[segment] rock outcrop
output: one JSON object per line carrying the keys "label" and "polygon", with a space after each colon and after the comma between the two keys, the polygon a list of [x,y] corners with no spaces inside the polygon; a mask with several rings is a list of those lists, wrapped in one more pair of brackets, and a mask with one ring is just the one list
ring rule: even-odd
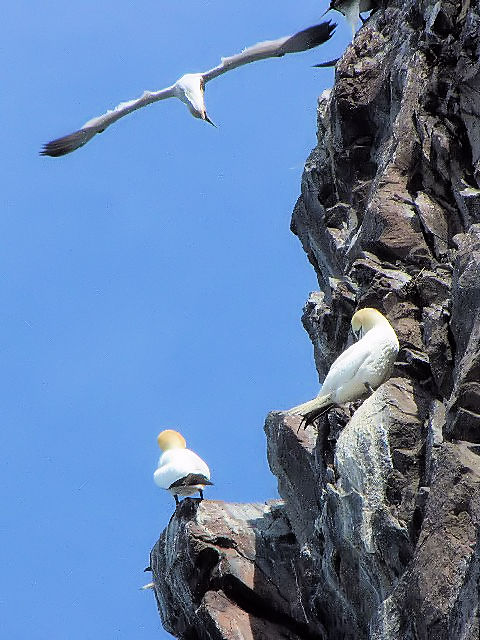
{"label": "rock outcrop", "polygon": [[299,418],[274,411],[265,422],[269,462],[283,500],[263,505],[187,501],[178,509],[150,556],[159,610],[166,629],[182,640],[252,639],[405,640],[477,640],[480,635],[480,103],[480,8],[478,0],[386,0],[364,25],[337,65],[335,87],[319,98],[318,143],[306,163],[301,192],[291,224],[318,276],[321,291],[311,294],[302,321],[313,342],[317,367],[322,380],[333,360],[349,341],[349,320],[357,307],[374,306],[388,317],[399,337],[401,349],[393,377],[363,402],[333,409],[306,430],[299,429]]}

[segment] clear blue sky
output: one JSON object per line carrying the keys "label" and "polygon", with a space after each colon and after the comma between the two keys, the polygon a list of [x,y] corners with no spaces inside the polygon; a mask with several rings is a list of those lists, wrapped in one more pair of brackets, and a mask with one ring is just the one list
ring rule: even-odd
{"label": "clear blue sky", "polygon": [[153,484],[152,476],[159,454],[155,437],[162,428],[178,428],[211,468],[215,486],[206,492],[209,498],[231,501],[262,501],[276,496],[276,482],[266,462],[263,422],[268,410],[285,408],[309,398],[318,390],[311,345],[300,323],[301,310],[309,291],[316,288],[315,276],[289,226],[305,160],[315,142],[316,98],[333,80],[333,70],[314,70],[311,64],[340,55],[350,36],[342,21],[332,42],[312,52],[248,65],[207,85],[207,107],[219,130],[192,118],[180,102],[172,100],[146,108],[119,122],[78,152],[57,160],[37,155],[42,143],[70,132],[123,100],[172,83],[183,73],[199,71],[257,41],[282,36],[316,23],[327,2],[228,1],[105,0],[14,2],[2,8],[2,215],[0,219],[1,337],[1,546],[0,637],[12,640],[136,640],[170,637],[162,630],[152,593],[137,590],[151,575],[143,573],[150,549],[173,513],[174,499]]}

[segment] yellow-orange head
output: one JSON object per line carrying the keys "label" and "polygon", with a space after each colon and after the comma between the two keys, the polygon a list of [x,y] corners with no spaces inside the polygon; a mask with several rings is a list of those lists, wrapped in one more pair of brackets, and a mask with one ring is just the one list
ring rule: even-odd
{"label": "yellow-orange head", "polygon": [[364,335],[371,329],[378,326],[385,325],[391,326],[386,318],[377,310],[373,308],[364,308],[357,311],[353,316],[351,322],[352,330],[356,335],[361,329],[361,334]]}
{"label": "yellow-orange head", "polygon": [[169,449],[182,449],[186,448],[186,442],[184,438],[180,433],[172,429],[168,429],[161,432],[157,437],[157,441],[159,446],[162,451],[165,451]]}

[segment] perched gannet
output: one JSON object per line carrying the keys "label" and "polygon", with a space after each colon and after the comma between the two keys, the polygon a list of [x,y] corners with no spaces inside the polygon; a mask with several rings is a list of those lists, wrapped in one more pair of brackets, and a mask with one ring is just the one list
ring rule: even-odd
{"label": "perched gannet", "polygon": [[305,426],[312,423],[328,406],[334,404],[338,405],[361,398],[367,391],[371,393],[390,377],[399,348],[398,340],[394,330],[386,318],[378,310],[371,308],[364,308],[357,311],[352,317],[351,326],[354,334],[359,334],[360,339],[348,348],[333,362],[317,397],[310,401],[292,408],[287,412],[304,416]]}
{"label": "perched gannet", "polygon": [[345,17],[352,30],[352,41],[355,36],[358,20],[361,19],[361,13],[373,10],[377,5],[376,0],[331,0],[330,5],[323,15],[327,13],[331,10],[335,10],[343,14]]}
{"label": "perched gannet", "polygon": [[233,56],[222,58],[219,65],[207,71],[200,73],[191,73],[184,75],[172,85],[159,91],[145,91],[140,98],[122,103],[102,116],[94,118],[85,123],[82,128],[68,135],[49,142],[44,145],[41,155],[47,155],[55,157],[69,153],[84,145],[98,133],[102,132],[109,126],[122,117],[140,108],[152,103],[169,98],[175,97],[184,102],[193,116],[213,124],[207,114],[204,98],[204,87],[207,82],[225,73],[238,67],[255,61],[272,57],[280,57],[291,53],[300,52],[313,48],[325,42],[331,37],[336,25],[329,22],[323,22],[292,35],[273,40],[258,43]]}
{"label": "perched gannet", "polygon": [[175,430],[168,429],[161,432],[157,438],[158,445],[163,452],[159,459],[158,467],[154,473],[154,482],[160,487],[169,491],[173,494],[176,504],[180,503],[177,496],[192,496],[198,491],[202,500],[204,486],[213,484],[210,480],[210,471],[206,463],[194,452],[186,448],[186,442],[183,436]]}

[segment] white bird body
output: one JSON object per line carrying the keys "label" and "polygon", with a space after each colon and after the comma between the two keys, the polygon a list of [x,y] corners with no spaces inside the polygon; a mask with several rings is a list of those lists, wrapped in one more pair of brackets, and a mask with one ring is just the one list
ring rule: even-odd
{"label": "white bird body", "polygon": [[186,448],[186,442],[182,435],[176,431],[168,429],[161,432],[157,439],[159,446],[163,452],[158,461],[158,467],[154,473],[154,482],[161,488],[169,491],[174,497],[178,505],[178,496],[191,496],[198,492],[203,500],[203,490],[206,485],[211,485],[209,467],[197,454]]}
{"label": "white bird body", "polygon": [[248,63],[272,57],[280,57],[290,53],[300,52],[318,46],[330,38],[336,25],[329,22],[323,22],[292,35],[273,40],[258,43],[233,56],[222,58],[220,64],[202,73],[188,73],[179,78],[174,84],[159,91],[145,91],[139,98],[123,102],[113,109],[98,117],[93,118],[86,122],[81,129],[61,138],[53,140],[44,145],[41,154],[56,157],[75,151],[119,119],[138,109],[158,101],[174,97],[184,102],[193,116],[206,121],[213,125],[207,114],[204,97],[205,83],[231,70]]}
{"label": "white bird body", "polygon": [[171,449],[164,452],[160,457],[158,463],[158,467],[154,473],[154,481],[160,488],[168,490],[173,494],[185,496],[193,495],[205,486],[204,484],[198,484],[186,487],[177,487],[171,488],[172,485],[191,474],[204,476],[208,480],[210,480],[210,470],[206,463],[195,453],[188,449]]}
{"label": "white bird body", "polygon": [[356,331],[360,330],[362,337],[343,352],[332,364],[319,393],[315,399],[290,409],[289,413],[303,415],[306,419],[307,424],[316,418],[325,407],[334,404],[338,405],[361,398],[366,392],[377,388],[390,377],[399,349],[399,343],[394,330],[386,318],[375,309],[365,308],[356,312],[352,319],[352,328]]}
{"label": "white bird body", "polygon": [[174,96],[180,99],[186,105],[190,112],[195,117],[209,121],[206,112],[204,97],[204,87],[205,83],[201,72],[194,74],[185,74],[176,82],[173,88]]}
{"label": "white bird body", "polygon": [[361,13],[373,10],[376,6],[375,0],[331,0],[329,7],[325,13],[331,10],[335,10],[343,14],[351,28],[352,32],[352,41],[355,35],[358,22]]}

